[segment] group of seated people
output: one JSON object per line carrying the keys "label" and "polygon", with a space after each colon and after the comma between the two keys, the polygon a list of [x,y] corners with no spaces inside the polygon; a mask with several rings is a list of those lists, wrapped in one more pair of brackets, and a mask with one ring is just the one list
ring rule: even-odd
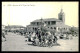
{"label": "group of seated people", "polygon": [[30,41],[31,41],[33,45],[41,46],[45,47],[50,46],[54,46],[52,45],[57,44],[57,42],[58,38],[54,35],[56,34],[54,34],[49,31],[46,32],[38,30],[35,32],[30,32],[26,35],[29,37],[27,37],[29,42]]}

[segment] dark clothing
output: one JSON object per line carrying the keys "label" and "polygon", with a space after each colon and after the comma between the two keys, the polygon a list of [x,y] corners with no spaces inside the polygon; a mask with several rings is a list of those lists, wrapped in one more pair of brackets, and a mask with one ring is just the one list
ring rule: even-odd
{"label": "dark clothing", "polygon": [[3,38],[5,38],[5,34],[3,32],[2,34]]}
{"label": "dark clothing", "polygon": [[36,33],[38,38],[40,39],[41,37],[40,32],[38,30]]}
{"label": "dark clothing", "polygon": [[58,40],[56,36],[54,36],[54,37],[53,41],[54,39],[53,43],[57,42],[57,40]]}
{"label": "dark clothing", "polygon": [[53,37],[57,40],[59,39],[55,36]]}
{"label": "dark clothing", "polygon": [[44,34],[46,33],[42,32],[42,36],[46,35]]}

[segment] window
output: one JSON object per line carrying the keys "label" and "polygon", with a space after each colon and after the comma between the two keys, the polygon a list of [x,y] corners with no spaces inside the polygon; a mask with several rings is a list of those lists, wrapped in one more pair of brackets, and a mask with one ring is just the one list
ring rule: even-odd
{"label": "window", "polygon": [[33,25],[36,23],[32,22],[30,23]]}
{"label": "window", "polygon": [[35,32],[37,29],[38,28],[35,28]]}
{"label": "window", "polygon": [[62,20],[62,16],[61,14],[59,19]]}
{"label": "window", "polygon": [[32,24],[35,25],[35,22]]}
{"label": "window", "polygon": [[46,24],[46,21],[45,22]]}
{"label": "window", "polygon": [[50,21],[49,20],[48,25],[50,25]]}
{"label": "window", "polygon": [[53,29],[52,26],[51,29]]}
{"label": "window", "polygon": [[33,29],[34,31],[34,28]]}
{"label": "window", "polygon": [[53,28],[56,30],[56,27]]}
{"label": "window", "polygon": [[38,25],[39,25],[38,21],[37,24]]}
{"label": "window", "polygon": [[51,21],[52,26],[53,25],[56,24],[56,21]]}

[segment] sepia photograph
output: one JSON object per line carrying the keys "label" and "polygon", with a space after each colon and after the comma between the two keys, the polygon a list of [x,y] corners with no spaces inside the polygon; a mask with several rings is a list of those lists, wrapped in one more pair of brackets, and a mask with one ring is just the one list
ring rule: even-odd
{"label": "sepia photograph", "polygon": [[54,51],[52,52],[57,51],[55,52],[64,51],[69,51],[73,52],[77,51],[78,53],[79,49],[79,24],[78,26],[79,22],[79,13],[78,15],[79,11],[79,3],[78,1],[68,2],[70,1],[65,2],[61,1],[62,2],[54,2],[56,1],[50,2],[45,2],[47,1],[41,2],[31,2],[25,1],[27,2],[2,2],[2,24],[1,41],[1,51]]}

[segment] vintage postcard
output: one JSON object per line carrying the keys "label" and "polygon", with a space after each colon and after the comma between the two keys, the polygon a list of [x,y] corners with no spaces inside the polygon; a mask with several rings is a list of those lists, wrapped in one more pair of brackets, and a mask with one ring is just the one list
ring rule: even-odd
{"label": "vintage postcard", "polygon": [[79,30],[78,32],[79,27],[78,24],[79,20],[78,22],[79,13],[78,15],[79,9],[79,3],[78,1],[72,2],[49,2],[43,1],[45,2],[2,2],[2,33],[1,37],[2,35],[2,39],[1,50],[4,51],[54,51],[52,52],[57,51],[57,52],[60,51],[79,51]]}

